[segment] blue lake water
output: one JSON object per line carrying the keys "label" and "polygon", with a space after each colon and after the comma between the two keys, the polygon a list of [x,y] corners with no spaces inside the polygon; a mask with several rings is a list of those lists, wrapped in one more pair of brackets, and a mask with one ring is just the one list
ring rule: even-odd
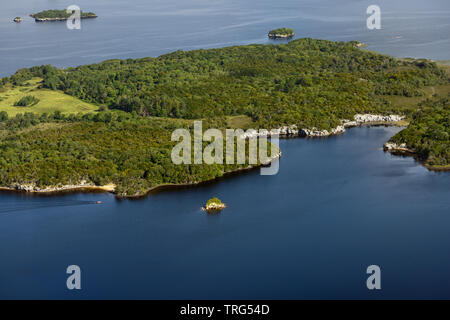
{"label": "blue lake water", "polygon": [[[43,196],[0,192],[0,298],[224,298],[280,299],[313,298],[450,298],[450,173],[431,172],[411,158],[395,157],[382,151],[382,146],[399,128],[365,127],[352,129],[342,136],[311,140],[303,139],[281,140],[282,156],[279,175],[262,177],[256,170],[197,187],[154,194],[137,201],[119,201],[111,194],[83,193]],[[180,49],[194,49],[253,43],[268,43],[267,31],[280,25],[296,29],[297,36],[338,40],[357,40],[369,43],[369,49],[396,56],[423,57],[433,59],[450,59],[449,1],[377,1],[382,10],[382,30],[366,30],[366,9],[373,1],[308,1],[292,0],[272,1],[226,0],[160,1],[76,0],[81,9],[97,12],[99,19],[83,20],[81,31],[68,30],[63,23],[35,23],[27,14],[45,9],[66,7],[75,1],[45,0],[2,2],[0,13],[0,76],[10,75],[19,68],[48,63],[64,67],[96,62],[113,58],[135,58],[158,55]],[[369,291],[366,287],[366,267],[374,263],[382,268],[382,291]],[[73,264],[82,268],[82,291],[66,290],[66,267]],[[229,207],[218,215],[207,215],[199,209],[211,196],[219,196]],[[25,17],[21,25],[10,22],[15,15]],[[104,204],[93,204],[100,199]]]}
{"label": "blue lake water", "polygon": [[[114,58],[136,58],[159,55],[180,49],[184,50],[268,42],[267,31],[277,27],[292,27],[296,32],[296,37],[306,37],[345,41],[358,40],[369,44],[370,50],[402,57],[420,57],[434,59],[450,59],[450,2],[446,0],[380,0],[376,2],[381,8],[381,30],[367,30],[366,23],[368,6],[375,3],[371,0],[213,0],[134,0],[130,1],[112,0],[16,0],[2,2],[0,6],[0,76],[10,75],[20,68],[44,64],[65,67],[97,62]],[[67,30],[65,22],[51,23],[36,23],[28,14],[51,8],[65,8],[76,3],[83,11],[92,11],[98,14],[98,19],[83,20],[81,30]],[[16,16],[24,17],[24,22],[17,24],[11,21]]]}
{"label": "blue lake water", "polygon": [[[0,298],[200,298],[205,299],[254,298],[258,299],[337,298],[450,298],[450,181],[448,173],[431,172],[411,158],[393,156],[382,151],[382,144],[400,129],[381,127],[349,129],[344,135],[325,139],[292,139],[279,141],[283,152],[279,174],[272,176],[261,176],[258,170],[227,178],[202,186],[150,195],[144,199],[119,201],[109,194],[72,194],[49,197],[0,192]],[[74,292],[66,289],[66,267],[73,264],[82,268],[82,290]],[[374,292],[366,288],[366,268],[374,263],[382,269],[382,290]],[[206,215],[199,207],[212,196],[220,197],[229,206],[220,215]],[[104,201],[102,205],[92,203],[98,200]]]}

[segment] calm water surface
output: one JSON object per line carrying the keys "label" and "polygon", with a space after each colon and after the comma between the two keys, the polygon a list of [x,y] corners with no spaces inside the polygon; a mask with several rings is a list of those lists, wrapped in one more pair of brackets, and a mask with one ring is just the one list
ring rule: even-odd
{"label": "calm water surface", "polygon": [[[78,194],[49,197],[0,192],[0,298],[224,298],[450,298],[450,181],[448,173],[430,172],[411,158],[396,157],[382,151],[382,144],[400,129],[394,127],[352,128],[344,136],[310,140],[303,139],[281,140],[283,155],[278,176],[262,176],[256,171],[228,178],[204,186],[155,194],[138,201],[118,201],[110,194]],[[72,263],[82,267],[82,290],[77,292],[67,291],[65,268]],[[377,263],[382,269],[382,291],[373,292],[366,289],[366,267]],[[206,215],[199,207],[211,196],[219,196],[229,207],[218,215]],[[98,200],[104,201],[101,206],[92,203]]]}
{"label": "calm water surface", "polygon": [[[358,40],[369,44],[370,50],[402,57],[420,57],[434,59],[450,59],[450,2],[446,0],[380,0],[376,2],[382,9],[382,30],[371,31],[366,28],[367,6],[374,4],[372,0],[179,0],[133,0],[129,1],[113,0],[20,0],[10,1],[2,0],[0,6],[0,76],[10,75],[20,68],[44,64],[65,67],[97,62],[114,58],[136,58],[159,55],[180,49],[184,50],[256,43],[268,43],[267,31],[282,26],[294,28],[298,37],[306,37],[345,41]],[[95,12],[100,17],[90,20],[82,20],[82,30],[67,30],[65,22],[47,23],[36,23],[28,14],[51,8],[64,8],[76,3],[82,10]],[[24,17],[24,22],[17,24],[11,21],[16,16]]]}

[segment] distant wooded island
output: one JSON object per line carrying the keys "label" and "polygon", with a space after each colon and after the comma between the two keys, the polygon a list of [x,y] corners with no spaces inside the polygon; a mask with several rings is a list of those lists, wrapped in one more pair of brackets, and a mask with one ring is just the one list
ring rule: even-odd
{"label": "distant wooded island", "polygon": [[295,34],[294,30],[290,28],[277,28],[279,29],[270,30],[268,34],[269,38],[275,38],[273,39],[280,38],[292,38]]}
{"label": "distant wooded island", "polygon": [[[53,21],[64,21],[69,19],[72,14],[73,13],[69,13],[65,10],[47,10],[36,13],[30,14],[31,17],[35,19],[36,22]],[[81,15],[80,13],[82,19],[91,18],[96,18],[97,16],[95,13],[91,12],[81,12]]]}

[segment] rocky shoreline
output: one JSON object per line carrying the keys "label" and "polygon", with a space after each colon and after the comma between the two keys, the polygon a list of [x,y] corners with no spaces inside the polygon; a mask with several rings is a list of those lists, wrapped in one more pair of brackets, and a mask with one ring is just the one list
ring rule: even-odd
{"label": "rocky shoreline", "polygon": [[365,125],[384,124],[392,124],[404,120],[406,116],[396,115],[385,115],[363,114],[356,114],[353,120],[344,119],[340,120],[342,124],[330,130],[320,130],[314,127],[309,129],[305,128],[299,129],[296,125],[286,126],[277,129],[267,130],[249,130],[242,135],[241,138],[250,139],[262,136],[272,136],[277,135],[281,137],[295,137],[299,136],[304,137],[326,137],[345,133],[347,127],[348,128]]}
{"label": "rocky shoreline", "polygon": [[412,156],[430,171],[438,171],[446,172],[450,171],[450,165],[439,166],[441,165],[430,165],[424,162],[421,158],[417,151],[408,147],[406,143],[386,142],[383,146],[383,150],[392,154],[395,155]]}
{"label": "rocky shoreline", "polygon": [[54,193],[67,191],[82,190],[94,190],[110,192],[114,192],[116,186],[113,183],[102,186],[99,186],[83,181],[80,184],[72,185],[52,186],[41,188],[33,184],[14,184],[10,186],[4,187],[0,187],[0,190],[11,191],[20,191],[30,193]]}
{"label": "rocky shoreline", "polygon": [[[67,18],[36,18],[34,14],[30,14],[30,18],[31,17],[35,19],[35,22],[49,22],[62,21],[66,21],[69,19]],[[79,18],[84,19],[89,19],[96,18],[99,16],[95,15],[91,15],[87,16],[82,16]]]}
{"label": "rocky shoreline", "polygon": [[[177,187],[186,187],[198,185],[216,180],[218,178],[213,178],[213,179],[182,184],[163,184],[152,187],[141,194],[133,195],[129,196],[115,193],[116,186],[112,183],[103,186],[99,186],[83,181],[79,184],[69,185],[55,186],[40,188],[33,184],[19,184],[17,183],[10,186],[0,187],[0,191],[13,191],[30,193],[41,194],[49,194],[62,192],[79,191],[83,190],[92,191],[100,191],[114,193],[118,198],[129,199],[143,198],[150,193],[164,188]],[[281,157],[281,150],[279,153],[259,165],[252,165],[234,170],[228,171],[223,173],[223,177],[236,173],[250,170],[270,165],[271,162]]]}
{"label": "rocky shoreline", "polygon": [[390,142],[386,142],[383,147],[384,151],[387,151],[391,153],[399,153],[410,154],[414,154],[417,153],[413,150],[408,148],[406,144],[407,143],[396,144],[398,143]]}
{"label": "rocky shoreline", "polygon": [[356,45],[357,48],[363,48],[368,46],[368,44],[360,42],[357,42]]}
{"label": "rocky shoreline", "polygon": [[207,207],[202,207],[203,212],[204,211],[211,212],[209,213],[214,212],[220,211],[226,208],[227,207],[226,204],[222,203],[219,204],[213,203],[206,206]]}
{"label": "rocky shoreline", "polygon": [[291,34],[269,34],[268,37],[272,39],[289,39],[294,37],[295,35],[295,33]]}

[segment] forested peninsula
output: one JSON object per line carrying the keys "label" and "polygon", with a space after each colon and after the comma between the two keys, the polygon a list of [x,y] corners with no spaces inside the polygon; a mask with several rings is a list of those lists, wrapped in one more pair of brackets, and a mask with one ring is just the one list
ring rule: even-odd
{"label": "forested peninsula", "polygon": [[450,170],[450,97],[444,98],[435,97],[420,104],[419,109],[412,117],[412,121],[407,129],[403,130],[393,137],[385,145],[385,149],[394,153],[403,153],[416,155],[429,168],[435,170]]}
{"label": "forested peninsula", "polygon": [[[72,185],[100,186],[114,185],[116,194],[123,196],[138,196],[159,185],[196,183],[222,176],[227,172],[244,169],[248,165],[174,165],[170,158],[170,151],[175,143],[170,140],[172,131],[180,127],[191,130],[194,119],[203,119],[204,128],[254,128],[279,129],[288,132],[328,132],[335,134],[337,128],[365,118],[356,114],[378,114],[374,119],[391,119],[393,114],[401,115],[412,121],[410,127],[394,137],[392,141],[404,141],[423,155],[429,166],[447,167],[450,162],[449,147],[449,101],[450,83],[448,70],[428,60],[400,59],[360,49],[357,42],[337,42],[309,39],[298,39],[285,44],[235,46],[226,48],[175,52],[154,58],[114,60],[62,70],[48,65],[18,70],[15,74],[0,81],[0,186],[11,188],[24,185],[27,189]],[[40,98],[35,105],[14,107],[13,103],[25,95],[31,95]],[[57,102],[64,98],[74,104],[70,112],[61,112]]]}

